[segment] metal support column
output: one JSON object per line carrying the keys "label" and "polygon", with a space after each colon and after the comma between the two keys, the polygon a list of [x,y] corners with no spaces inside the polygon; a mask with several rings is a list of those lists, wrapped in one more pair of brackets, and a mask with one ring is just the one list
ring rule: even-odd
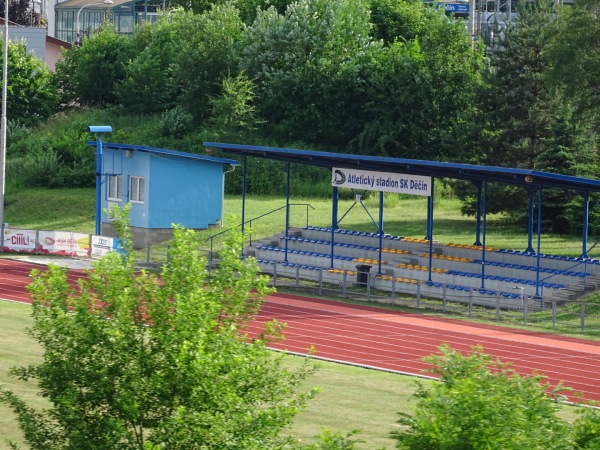
{"label": "metal support column", "polygon": [[581,258],[588,258],[587,247],[588,243],[589,223],[589,215],[590,193],[586,191],[583,195],[584,199],[583,210],[583,220],[582,243],[582,251]]}
{"label": "metal support column", "polygon": [[533,252],[533,229],[534,219],[533,219],[535,211],[534,196],[534,190],[532,187],[528,187],[529,197],[529,201],[528,224],[528,243],[527,247],[526,252]]}
{"label": "metal support column", "polygon": [[427,223],[429,246],[429,258],[428,277],[428,281],[432,281],[432,270],[433,248],[433,226],[434,204],[434,197],[433,199],[434,191],[434,186],[435,178],[432,178],[431,181],[432,187],[431,194],[428,198],[428,225]]}
{"label": "metal support column", "polygon": [[290,214],[290,200],[289,202],[290,196],[290,163],[288,160],[287,164],[287,168],[286,191],[286,217],[285,240],[285,252],[284,261],[288,263],[288,238],[289,234]]}
{"label": "metal support column", "polygon": [[481,210],[482,204],[481,206],[482,192],[482,184],[479,180],[476,185],[477,189],[477,194],[476,217],[476,237],[474,245],[478,246],[482,245],[481,242]]}
{"label": "metal support column", "polygon": [[486,235],[487,229],[486,231],[487,221],[487,181],[483,181],[483,216],[482,223],[483,227],[482,254],[482,259],[481,282],[481,289],[485,288],[485,273],[486,251]]}
{"label": "metal support column", "polygon": [[242,188],[242,201],[241,224],[241,228],[242,234],[244,233],[245,221],[245,209],[246,191],[246,187],[247,165],[247,157],[243,155],[243,165]]}
{"label": "metal support column", "polygon": [[540,279],[540,275],[541,253],[541,235],[542,213],[542,188],[540,185],[538,188],[538,199],[537,238],[537,253],[536,257],[537,261],[536,270],[536,290],[535,295],[539,297]]}
{"label": "metal support column", "polygon": [[102,180],[103,160],[102,140],[98,137],[96,144],[96,212],[95,235],[101,235],[101,231],[102,199]]}
{"label": "metal support column", "polygon": [[88,126],[88,131],[97,135],[96,144],[96,213],[95,234],[100,236],[101,232],[102,204],[102,190],[103,152],[101,134],[112,132],[112,126]]}
{"label": "metal support column", "polygon": [[338,213],[338,209],[339,191],[337,186],[333,186],[332,201],[332,216],[331,233],[330,256],[330,268],[334,267],[335,230],[337,230],[338,226],[338,219],[337,215]]}
{"label": "metal support column", "polygon": [[380,190],[379,207],[379,243],[378,260],[379,258],[378,265],[378,273],[380,276],[382,272],[381,269],[382,256],[383,234],[383,221],[384,213],[383,214],[384,207],[384,192]]}

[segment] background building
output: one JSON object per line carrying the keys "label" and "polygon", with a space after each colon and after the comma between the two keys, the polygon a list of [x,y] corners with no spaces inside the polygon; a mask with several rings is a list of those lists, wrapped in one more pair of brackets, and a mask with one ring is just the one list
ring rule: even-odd
{"label": "background building", "polygon": [[88,0],[68,0],[54,5],[52,17],[48,14],[48,32],[57,38],[67,42],[74,43],[94,32],[105,21],[109,21],[114,24],[117,32],[121,34],[131,34],[135,26],[147,21],[155,22],[161,11],[165,10],[165,0],[108,0],[92,2]]}

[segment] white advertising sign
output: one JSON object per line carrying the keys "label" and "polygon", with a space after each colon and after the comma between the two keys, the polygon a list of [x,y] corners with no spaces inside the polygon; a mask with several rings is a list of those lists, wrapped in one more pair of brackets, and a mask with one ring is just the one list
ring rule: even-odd
{"label": "white advertising sign", "polygon": [[38,249],[39,253],[84,257],[90,256],[90,240],[88,234],[53,231],[39,231],[38,244]]}
{"label": "white advertising sign", "polygon": [[37,231],[33,230],[25,230],[10,228],[4,228],[4,251],[21,252],[35,253],[36,249],[36,237]]}
{"label": "white advertising sign", "polygon": [[332,168],[332,186],[360,189],[426,196],[432,196],[432,181],[431,177],[415,175],[369,171],[341,168]]}
{"label": "white advertising sign", "polygon": [[100,236],[98,235],[92,235],[91,240],[91,258],[99,258],[103,255],[115,251],[119,251],[119,240],[114,238]]}

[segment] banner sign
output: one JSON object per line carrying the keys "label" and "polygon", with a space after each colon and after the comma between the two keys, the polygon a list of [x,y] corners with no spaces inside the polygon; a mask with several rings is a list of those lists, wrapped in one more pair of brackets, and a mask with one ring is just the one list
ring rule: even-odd
{"label": "banner sign", "polygon": [[469,12],[469,4],[457,4],[448,3],[444,4],[444,9],[446,13],[468,14]]}
{"label": "banner sign", "polygon": [[105,254],[115,251],[120,251],[120,244],[119,239],[115,238],[107,237],[96,235],[91,235],[91,254],[92,258],[99,258]]}
{"label": "banner sign", "polygon": [[332,186],[388,192],[427,196],[432,196],[432,178],[425,176],[369,171],[341,168],[332,168]]}
{"label": "banner sign", "polygon": [[3,251],[35,253],[36,251],[36,239],[37,231],[33,230],[26,230],[10,228],[4,228],[4,232]]}
{"label": "banner sign", "polygon": [[38,240],[38,252],[41,253],[81,257],[88,257],[90,253],[90,237],[88,234],[54,231],[39,231]]}

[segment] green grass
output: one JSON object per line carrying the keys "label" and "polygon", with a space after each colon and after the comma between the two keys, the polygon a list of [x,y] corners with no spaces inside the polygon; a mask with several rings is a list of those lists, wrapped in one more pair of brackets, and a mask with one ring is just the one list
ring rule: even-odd
{"label": "green grass", "polygon": [[[412,413],[415,403],[411,400],[418,378],[333,363],[319,362],[320,369],[306,382],[306,387],[320,386],[320,392],[296,418],[289,433],[307,443],[314,441],[323,428],[344,433],[357,429],[362,431],[357,437],[366,443],[357,445],[358,449],[394,448],[394,442],[388,434],[399,427],[396,421],[398,412]],[[47,405],[32,384],[18,381],[8,375],[9,367],[34,364],[40,360],[41,352],[37,343],[25,333],[25,328],[32,325],[29,305],[0,301],[0,385],[13,390],[34,407],[41,408]],[[0,403],[0,448],[6,448],[4,438],[23,444],[18,426],[10,410]],[[566,420],[573,421],[576,416],[574,407],[563,407],[559,415]],[[292,366],[298,366],[301,357],[290,356],[288,362]],[[433,382],[428,380],[418,380],[426,384]]]}
{"label": "green grass", "polygon": [[[45,402],[37,394],[37,390],[32,383],[26,383],[9,376],[9,368],[16,366],[24,366],[38,362],[42,356],[41,348],[24,331],[26,327],[32,325],[32,319],[30,315],[30,306],[21,304],[0,301],[0,386],[14,391],[32,406],[37,408],[45,406]],[[16,421],[12,413],[4,404],[0,403],[0,449],[8,448],[4,438],[10,439],[22,444],[20,432]]]}
{"label": "green grass", "polygon": [[[413,411],[409,398],[414,391],[416,378],[337,364],[319,362],[320,370],[306,382],[306,387],[320,386],[321,392],[309,404],[307,409],[297,417],[289,433],[305,442],[310,442],[325,428],[335,431],[347,432],[356,429],[363,429],[359,437],[368,443],[358,447],[365,449],[386,447],[393,448],[395,443],[389,438],[389,432],[396,428],[396,412],[401,411]],[[32,384],[18,381],[8,375],[9,368],[19,365],[33,364],[40,360],[41,352],[36,342],[25,333],[25,328],[31,325],[30,306],[26,305],[0,301],[0,385],[13,390],[35,406],[39,408],[47,405],[37,394]],[[11,412],[5,405],[0,404],[0,448],[6,448],[3,438],[15,440],[21,443],[20,432]],[[294,366],[299,364],[300,357],[289,356],[289,365]]]}
{"label": "green grass", "polygon": [[48,230],[90,233],[94,233],[95,223],[95,189],[17,189],[9,186],[6,191],[5,202],[5,220],[10,226],[27,229]]}

